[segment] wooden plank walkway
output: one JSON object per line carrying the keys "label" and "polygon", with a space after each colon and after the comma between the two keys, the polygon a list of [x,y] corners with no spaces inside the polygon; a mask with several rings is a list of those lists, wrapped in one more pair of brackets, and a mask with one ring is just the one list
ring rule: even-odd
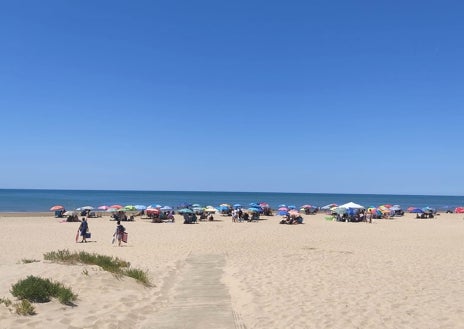
{"label": "wooden plank walkway", "polygon": [[245,329],[239,315],[233,311],[230,296],[227,288],[221,281],[225,264],[225,259],[224,255],[192,255],[187,258],[186,263],[171,289],[166,307],[159,312],[153,315],[153,318],[145,322],[142,329],[178,329],[183,328],[196,329]]}

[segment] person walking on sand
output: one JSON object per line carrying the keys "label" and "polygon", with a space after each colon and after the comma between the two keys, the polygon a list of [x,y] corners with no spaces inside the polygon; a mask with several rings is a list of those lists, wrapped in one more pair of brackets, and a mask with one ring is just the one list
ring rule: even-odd
{"label": "person walking on sand", "polygon": [[79,227],[80,234],[82,238],[81,243],[85,242],[85,243],[87,242],[86,237],[86,235],[88,231],[88,223],[86,219],[84,218],[82,218],[82,221]]}
{"label": "person walking on sand", "polygon": [[121,246],[121,242],[123,238],[123,233],[124,235],[125,230],[124,226],[120,224],[120,221],[117,221],[117,224],[115,233],[113,235],[118,241],[118,246]]}

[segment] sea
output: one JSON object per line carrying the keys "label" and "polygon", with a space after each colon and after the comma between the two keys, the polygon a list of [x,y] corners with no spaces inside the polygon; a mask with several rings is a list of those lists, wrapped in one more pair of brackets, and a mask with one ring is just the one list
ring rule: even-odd
{"label": "sea", "polygon": [[80,207],[89,206],[96,208],[103,205],[110,206],[116,204],[123,205],[143,205],[148,206],[153,205],[170,206],[175,209],[188,204],[197,204],[216,207],[224,203],[233,205],[238,204],[245,208],[251,203],[267,202],[271,208],[276,209],[283,204],[288,206],[293,205],[297,207],[308,205],[319,207],[334,203],[339,205],[349,202],[354,202],[365,207],[377,206],[386,204],[399,205],[404,209],[411,207],[416,207],[420,208],[429,207],[442,211],[452,210],[464,205],[464,196],[413,195],[369,194],[304,193],[249,192],[164,191],[104,190],[65,190],[43,189],[0,189],[0,212],[46,212],[56,205],[61,205],[69,211]]}

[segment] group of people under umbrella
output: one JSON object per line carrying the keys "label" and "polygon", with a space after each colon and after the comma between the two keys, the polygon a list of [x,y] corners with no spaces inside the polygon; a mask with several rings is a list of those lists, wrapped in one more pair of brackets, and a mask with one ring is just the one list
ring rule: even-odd
{"label": "group of people under umbrella", "polygon": [[[117,204],[109,206],[100,206],[96,208],[89,206],[83,206],[68,212],[62,205],[55,205],[49,209],[55,212],[55,217],[67,217],[67,221],[80,221],[78,216],[93,217],[100,217],[103,212],[110,212],[113,219],[123,221],[134,220],[134,216],[140,216],[144,215],[156,222],[174,221],[175,212],[182,215],[185,223],[194,223],[198,220],[213,221],[214,215],[219,213],[224,216],[232,216],[234,221],[242,221],[244,217],[246,221],[258,220],[260,215],[273,216],[273,210],[267,202],[259,203],[251,203],[244,207],[238,203],[232,205],[225,203],[221,204],[217,207],[209,206],[204,207],[198,204],[181,204],[175,210],[172,206],[151,205],[147,206],[141,205],[128,205],[124,206]],[[330,204],[323,207],[316,207],[306,204],[298,208],[294,205],[279,204],[276,213],[284,218],[281,223],[288,224],[302,223],[303,219],[301,214],[315,214],[321,209],[331,214],[334,220],[345,221],[364,221],[404,215],[404,212],[399,205],[391,205],[371,206],[367,208],[361,205],[351,202],[342,205]],[[416,218],[433,218],[436,213],[435,209],[428,207],[423,208],[409,207],[407,212],[416,214]],[[464,208],[456,209],[456,212],[464,212]]]}

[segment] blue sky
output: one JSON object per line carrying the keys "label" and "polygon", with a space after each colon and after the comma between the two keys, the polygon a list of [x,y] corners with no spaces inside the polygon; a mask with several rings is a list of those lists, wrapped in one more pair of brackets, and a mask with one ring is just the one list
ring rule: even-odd
{"label": "blue sky", "polygon": [[21,188],[240,191],[426,194],[464,195],[463,155],[464,83],[463,3],[459,1],[87,1],[12,1],[0,3],[0,91],[2,158],[0,162],[0,188]]}

